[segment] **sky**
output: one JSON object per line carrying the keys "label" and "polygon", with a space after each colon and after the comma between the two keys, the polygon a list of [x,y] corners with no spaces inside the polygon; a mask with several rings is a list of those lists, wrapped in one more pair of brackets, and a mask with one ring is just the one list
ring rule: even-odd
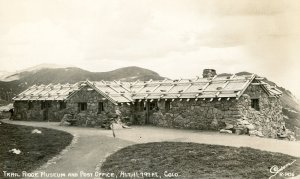
{"label": "sky", "polygon": [[0,0],[0,71],[16,71],[43,63],[48,63],[71,66],[76,66],[91,71],[108,71],[122,67],[131,66],[138,66],[158,72],[162,76],[173,78],[192,78],[196,76],[201,76],[203,68],[211,68],[216,69],[217,73],[236,73],[242,71],[248,71],[263,76],[292,91],[300,99],[299,69],[300,65],[300,1],[296,0],[114,0]]}

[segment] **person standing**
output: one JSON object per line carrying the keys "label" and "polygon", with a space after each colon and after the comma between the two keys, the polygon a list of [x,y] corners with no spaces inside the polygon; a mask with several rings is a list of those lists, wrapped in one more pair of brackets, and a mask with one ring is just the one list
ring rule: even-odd
{"label": "person standing", "polygon": [[9,111],[11,115],[10,116],[9,120],[13,120],[14,110],[14,108],[11,108]]}

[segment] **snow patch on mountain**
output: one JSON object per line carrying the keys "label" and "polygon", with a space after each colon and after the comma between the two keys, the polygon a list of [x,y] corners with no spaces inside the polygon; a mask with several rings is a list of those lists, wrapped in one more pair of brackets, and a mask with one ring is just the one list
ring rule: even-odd
{"label": "snow patch on mountain", "polygon": [[21,73],[26,72],[30,72],[34,73],[40,71],[38,70],[46,69],[50,69],[63,68],[72,67],[69,65],[61,65],[46,63],[42,63],[44,64],[41,64],[31,67],[21,70],[14,72],[10,72],[0,71],[0,81],[6,81],[6,82],[10,81],[19,80],[21,76],[20,75]]}

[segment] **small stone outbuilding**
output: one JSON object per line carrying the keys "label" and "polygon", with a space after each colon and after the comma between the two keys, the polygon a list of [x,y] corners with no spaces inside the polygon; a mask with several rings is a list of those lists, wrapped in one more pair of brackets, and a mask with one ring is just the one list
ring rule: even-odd
{"label": "small stone outbuilding", "polygon": [[234,125],[240,119],[245,119],[255,126],[256,130],[261,131],[265,136],[272,137],[276,137],[276,132],[283,124],[282,106],[278,97],[283,93],[275,87],[271,87],[260,78],[255,75],[244,75],[218,76],[214,70],[206,69],[203,74],[203,78],[172,80],[167,79],[162,81],[138,81],[134,82],[102,81],[95,82],[87,81],[81,82],[74,84],[51,84],[31,87],[14,98],[15,120],[22,120],[60,121],[65,114],[71,114],[75,116],[77,120],[77,125],[84,126],[101,126],[105,121],[110,120],[116,116],[116,110],[121,111],[122,117],[134,124],[138,124],[142,125],[146,124],[174,128],[184,128],[206,130],[218,130],[229,124]]}

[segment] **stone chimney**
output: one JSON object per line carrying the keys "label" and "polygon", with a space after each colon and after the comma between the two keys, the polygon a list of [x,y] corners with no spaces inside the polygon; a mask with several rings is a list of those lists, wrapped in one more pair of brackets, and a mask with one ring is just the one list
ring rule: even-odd
{"label": "stone chimney", "polygon": [[216,71],[215,69],[204,69],[203,72],[203,78],[211,78],[215,76],[216,74],[217,76]]}

